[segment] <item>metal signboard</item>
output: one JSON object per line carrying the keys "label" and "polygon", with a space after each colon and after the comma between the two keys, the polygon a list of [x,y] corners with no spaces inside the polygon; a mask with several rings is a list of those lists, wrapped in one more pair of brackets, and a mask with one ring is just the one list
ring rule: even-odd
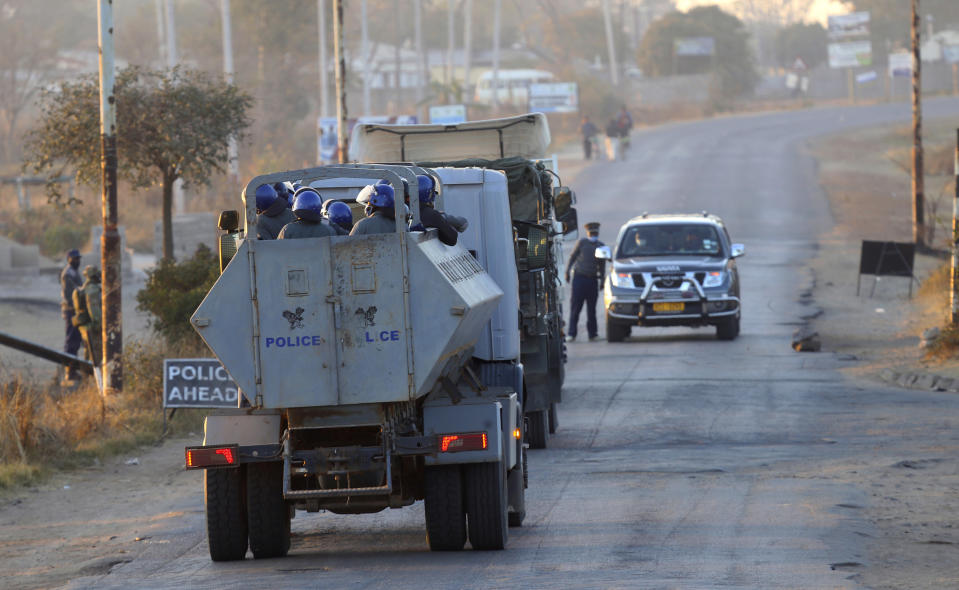
{"label": "metal signboard", "polygon": [[165,359],[163,378],[163,407],[168,408],[235,408],[239,406],[239,389],[228,373],[217,359]]}
{"label": "metal signboard", "polygon": [[539,84],[531,84],[529,92],[529,112],[555,113],[567,113],[578,112],[578,87],[576,83],[543,83]]}
{"label": "metal signboard", "polygon": [[431,106],[429,110],[430,124],[438,124],[451,125],[467,122],[466,106],[461,104],[459,105],[445,105]]}
{"label": "metal signboard", "polygon": [[944,61],[954,64],[959,63],[959,45],[943,45],[941,48]]}
{"label": "metal signboard", "polygon": [[872,65],[872,48],[870,40],[854,41],[835,43],[830,43],[828,46],[829,64],[831,68],[843,68],[864,66],[868,66]]}
{"label": "metal signboard", "polygon": [[714,37],[696,37],[694,38],[678,38],[674,40],[674,51],[676,56],[714,56],[716,50]]}
{"label": "metal signboard", "polygon": [[874,71],[869,71],[858,74],[856,77],[856,82],[861,84],[873,81],[878,78],[878,74]]}
{"label": "metal signboard", "polygon": [[870,33],[869,29],[870,17],[870,12],[856,12],[851,14],[828,16],[828,34],[830,39],[837,40],[843,40],[853,38],[857,38],[868,37]]}
{"label": "metal signboard", "polygon": [[912,73],[913,54],[906,52],[894,53],[889,54],[888,64],[889,74],[890,77],[911,77]]}

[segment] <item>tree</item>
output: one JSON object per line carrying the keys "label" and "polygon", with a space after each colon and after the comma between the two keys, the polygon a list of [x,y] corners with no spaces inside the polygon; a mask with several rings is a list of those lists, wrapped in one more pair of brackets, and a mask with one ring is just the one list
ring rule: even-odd
{"label": "tree", "polygon": [[[675,74],[693,74],[713,71],[717,80],[719,97],[731,98],[752,92],[759,78],[755,70],[755,58],[749,46],[749,35],[739,19],[715,6],[696,7],[687,13],[677,12],[669,13],[652,24],[644,37],[637,54],[638,63],[646,75],[657,77]],[[712,37],[715,41],[715,56],[675,56],[674,49],[676,40],[696,37]]]}
{"label": "tree", "polygon": [[[207,185],[213,172],[224,172],[227,161],[227,145],[230,137],[241,139],[250,123],[247,113],[253,99],[235,86],[199,71],[179,68],[163,71],[152,71],[130,66],[117,73],[115,86],[118,126],[119,176],[138,188],[162,184],[163,236],[163,258],[173,259],[172,210],[173,183],[181,178],[188,184]],[[99,90],[97,76],[89,75],[44,91],[41,96],[41,119],[28,135],[26,145],[27,163],[36,173],[48,173],[52,179],[70,167],[75,168],[78,182],[93,186],[99,186],[101,170],[99,142]],[[56,201],[61,197],[52,182],[47,188],[50,199]]]}
{"label": "tree", "polygon": [[[873,53],[879,61],[883,60],[888,48],[892,50],[909,48],[910,43],[911,5],[907,0],[849,0],[848,4],[856,11],[869,11],[871,16],[870,29],[873,46]],[[954,0],[921,0],[920,7],[922,18],[932,15],[934,27],[938,30],[950,27],[955,28],[959,27],[959,3]],[[923,25],[922,34],[925,41],[926,30]]]}
{"label": "tree", "polygon": [[747,21],[770,23],[782,26],[786,26],[796,23],[800,23],[808,16],[809,10],[813,4],[813,0],[737,0],[734,5],[735,12],[743,19]]}
{"label": "tree", "polygon": [[776,56],[780,65],[788,68],[795,62],[796,58],[801,58],[810,69],[825,61],[828,56],[827,46],[828,42],[828,34],[824,27],[817,23],[812,24],[796,23],[779,30],[776,39]]}

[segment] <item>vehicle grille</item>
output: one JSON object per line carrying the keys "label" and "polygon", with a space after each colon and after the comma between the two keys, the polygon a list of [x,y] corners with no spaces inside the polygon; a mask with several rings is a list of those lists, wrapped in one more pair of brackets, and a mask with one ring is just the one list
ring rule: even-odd
{"label": "vehicle grille", "polygon": [[682,283],[684,279],[684,275],[677,275],[673,274],[667,275],[659,275],[653,274],[653,280],[655,285],[661,288],[671,289],[678,288]]}
{"label": "vehicle grille", "polygon": [[646,283],[642,273],[632,273],[632,277],[635,288],[644,288]]}

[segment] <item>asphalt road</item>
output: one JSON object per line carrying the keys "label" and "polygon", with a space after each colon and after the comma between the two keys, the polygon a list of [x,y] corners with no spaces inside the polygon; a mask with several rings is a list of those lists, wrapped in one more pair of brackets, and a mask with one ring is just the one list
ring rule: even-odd
{"label": "asphalt road", "polygon": [[[573,342],[558,431],[545,451],[532,451],[526,526],[512,530],[506,552],[429,553],[425,540],[422,505],[371,516],[297,515],[289,558],[217,565],[208,560],[199,487],[178,506],[144,504],[143,511],[177,509],[184,514],[151,531],[154,546],[104,575],[75,579],[69,587],[128,588],[314,588],[856,588],[870,563],[869,542],[875,532],[862,512],[873,492],[846,475],[857,466],[900,452],[906,458],[932,435],[955,442],[956,436],[940,416],[959,415],[959,398],[902,391],[846,380],[837,370],[849,362],[830,353],[796,354],[789,347],[791,334],[808,308],[799,302],[799,294],[811,285],[802,265],[815,252],[817,235],[832,226],[828,205],[816,183],[813,162],[801,151],[804,139],[842,129],[909,119],[907,105],[837,108],[726,118],[667,126],[636,134],[627,162],[600,162],[577,176],[580,220],[603,223],[602,238],[611,243],[621,222],[642,212],[709,211],[723,216],[734,240],[748,249],[740,265],[744,298],[741,336],[734,342],[717,342],[712,329],[636,330],[625,344]],[[927,117],[959,112],[957,100],[928,101]]]}

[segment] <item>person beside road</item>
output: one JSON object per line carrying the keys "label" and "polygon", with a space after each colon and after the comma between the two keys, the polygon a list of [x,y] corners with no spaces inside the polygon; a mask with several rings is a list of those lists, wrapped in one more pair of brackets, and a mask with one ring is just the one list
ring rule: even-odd
{"label": "person beside road", "polygon": [[280,198],[275,187],[265,184],[258,187],[255,192],[257,216],[256,220],[257,226],[257,238],[263,240],[269,240],[276,239],[283,227],[294,220],[294,216],[288,208],[286,198]]}
{"label": "person beside road", "polygon": [[633,119],[624,103],[618,113],[616,118],[617,126],[619,127],[622,149],[624,153],[630,146],[630,138],[633,125]]}
{"label": "person beside road", "polygon": [[[81,258],[78,249],[71,249],[67,255],[67,264],[62,271],[60,276],[61,292],[61,310],[65,323],[65,337],[64,352],[70,355],[76,356],[82,342],[82,337],[74,322],[75,312],[73,301],[73,292],[83,284],[79,269]],[[64,381],[74,381],[80,376],[74,367],[67,367]]]}
{"label": "person beside road", "polygon": [[599,241],[599,222],[590,222],[583,225],[588,236],[577,241],[570,255],[565,272],[566,281],[571,284],[571,305],[567,341],[576,340],[580,312],[585,304],[586,308],[588,340],[592,341],[598,338],[598,329],[596,311],[600,283],[605,275],[605,260],[595,258],[595,250],[604,244]]}
{"label": "person beside road", "polygon": [[96,368],[101,365],[102,342],[101,334],[102,326],[101,297],[102,297],[101,278],[99,269],[94,266],[88,265],[84,268],[83,275],[86,281],[73,292],[72,298],[75,311],[74,321],[79,331],[87,353],[87,358]]}
{"label": "person beside road", "polygon": [[292,212],[297,219],[285,225],[278,234],[277,239],[294,239],[320,237],[330,237],[337,234],[324,220],[321,213],[323,200],[319,193],[308,187],[303,187],[296,192]]}
{"label": "person beside road", "polygon": [[595,137],[599,133],[599,129],[590,120],[587,115],[582,118],[580,130],[583,137],[583,141],[584,159],[589,160],[592,158],[592,153]]}
{"label": "person beside road", "polygon": [[394,209],[395,205],[393,186],[386,184],[366,185],[357,196],[357,202],[366,202],[366,217],[358,221],[351,230],[350,235],[364,235],[392,233],[396,230]]}

